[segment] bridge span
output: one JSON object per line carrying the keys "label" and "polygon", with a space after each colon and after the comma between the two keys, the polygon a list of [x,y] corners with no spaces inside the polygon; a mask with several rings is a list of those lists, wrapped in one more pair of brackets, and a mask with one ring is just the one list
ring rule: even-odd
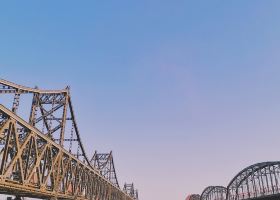
{"label": "bridge span", "polygon": [[[45,199],[64,199],[93,200],[138,200],[138,193],[133,184],[126,184],[121,188],[118,181],[114,164],[112,152],[108,153],[94,153],[93,157],[89,159],[85,151],[77,124],[71,99],[69,86],[62,90],[42,90],[37,87],[31,88],[23,86],[1,79],[0,80],[0,194],[16,195],[18,197],[29,197]],[[27,110],[29,101],[30,110]],[[21,99],[25,101],[21,104]],[[5,104],[11,104],[10,107]]]}
{"label": "bridge span", "polygon": [[[227,187],[219,186],[210,186],[205,189],[200,195],[189,195],[186,200],[240,200],[280,200],[280,161],[274,161],[272,162],[264,162],[255,164],[245,168],[238,173],[230,182]],[[190,199],[195,197],[198,199]]]}

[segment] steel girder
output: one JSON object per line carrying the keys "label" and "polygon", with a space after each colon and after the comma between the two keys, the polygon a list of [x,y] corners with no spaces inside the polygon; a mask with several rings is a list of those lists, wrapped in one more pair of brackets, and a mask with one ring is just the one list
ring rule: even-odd
{"label": "steel girder", "polygon": [[[200,196],[200,200],[234,200],[257,199],[267,199],[265,198],[274,199],[278,199],[280,196],[280,161],[271,161],[269,162],[264,162],[255,164],[245,168],[236,175],[230,182],[226,188],[222,186],[210,186],[204,189],[204,190]],[[191,195],[187,196],[187,200],[190,200]]]}
{"label": "steel girder", "polygon": [[190,194],[192,195],[188,195],[186,198],[186,200],[200,200],[200,195],[198,194]]}
{"label": "steel girder", "polygon": [[[102,169],[98,169],[91,165],[87,157],[84,149],[76,122],[73,108],[70,96],[69,87],[63,90],[42,90],[25,87],[0,79],[0,94],[10,94],[14,95],[13,102],[11,110],[0,104],[0,193],[7,194],[17,194],[21,196],[44,198],[73,199],[116,200],[135,200],[135,195],[130,195],[120,189],[119,185],[109,179],[103,174]],[[17,115],[22,94],[29,94],[33,94],[31,109],[28,122]],[[112,153],[109,162],[113,166],[114,174],[115,170],[113,164]]]}
{"label": "steel girder", "polygon": [[225,187],[221,186],[210,186],[206,188],[205,188],[201,195],[200,196],[200,200],[224,200],[226,199],[226,195],[227,189]]}
{"label": "steel girder", "polygon": [[109,153],[97,153],[97,151],[96,150],[91,160],[91,165],[97,169],[100,170],[101,174],[114,185],[117,187],[119,187],[119,185],[116,174],[113,158],[112,151]]}
{"label": "steel girder", "polygon": [[253,198],[257,198],[274,195],[280,195],[280,161],[276,161],[274,162],[268,162],[258,163],[250,166],[244,169],[240,172],[232,179],[227,188],[227,200],[237,200]]}
{"label": "steel girder", "polygon": [[124,186],[123,191],[130,196],[134,198],[132,199],[138,200],[138,190],[134,188],[134,187],[133,183],[129,184],[125,183]]}
{"label": "steel girder", "polygon": [[18,110],[20,102],[20,99],[23,94],[32,94],[33,96],[31,106],[30,115],[28,120],[31,125],[37,128],[41,132],[46,135],[52,140],[59,144],[80,160],[84,161],[90,165],[89,161],[83,146],[77,124],[76,122],[74,110],[72,104],[69,87],[62,90],[41,90],[37,87],[31,88],[23,86],[1,79],[0,80],[0,94],[14,94],[14,97],[12,110],[16,115]]}

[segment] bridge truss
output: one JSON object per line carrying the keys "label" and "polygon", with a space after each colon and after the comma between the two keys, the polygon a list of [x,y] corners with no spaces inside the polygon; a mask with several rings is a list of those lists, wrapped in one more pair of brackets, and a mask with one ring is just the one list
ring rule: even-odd
{"label": "bridge truss", "polygon": [[[62,90],[41,90],[37,88],[30,88],[15,84],[1,79],[0,82],[0,151],[0,193],[13,195],[16,194],[23,197],[32,197],[46,199],[79,199],[84,200],[88,199],[95,200],[137,200],[138,196],[134,195],[135,191],[133,187],[128,190],[122,190],[119,186],[114,165],[112,153],[106,154],[99,154],[95,153],[90,163],[82,143],[75,117],[71,99],[69,87]],[[31,93],[31,109],[27,120],[24,120],[20,115],[28,112],[20,112],[20,99]],[[13,102],[10,109],[4,106],[2,102]],[[26,108],[28,104],[24,104],[22,107]]]}
{"label": "bridge truss", "polygon": [[226,194],[227,190],[225,187],[221,186],[210,186],[206,188],[202,193],[200,197],[200,200],[224,200],[226,198]]}
{"label": "bridge truss", "polygon": [[227,199],[232,200],[239,200],[255,198],[262,198],[267,197],[265,198],[276,196],[280,197],[280,161],[275,162],[268,162],[258,163],[250,166],[244,169],[235,176],[230,183],[228,187]]}
{"label": "bridge truss", "polygon": [[187,200],[200,200],[200,195],[198,194],[190,194],[192,195],[188,195],[186,199]]}
{"label": "bridge truss", "polygon": [[[244,200],[248,199],[265,200],[276,200],[280,199],[280,161],[275,161],[271,162],[264,162],[255,164],[245,168],[238,173],[230,182],[227,187],[219,186],[210,186],[204,189],[200,196],[200,200]],[[196,195],[189,195],[186,200],[190,200],[190,196],[191,197]]]}

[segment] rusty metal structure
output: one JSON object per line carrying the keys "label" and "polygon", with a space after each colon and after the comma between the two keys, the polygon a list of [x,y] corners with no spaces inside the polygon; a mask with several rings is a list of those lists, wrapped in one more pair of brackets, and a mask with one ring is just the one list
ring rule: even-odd
{"label": "rusty metal structure", "polygon": [[185,200],[200,200],[200,195],[198,194],[191,194],[187,196]]}
{"label": "rusty metal structure", "polygon": [[[5,194],[16,194],[21,197],[31,197],[45,199],[66,199],[93,200],[138,200],[138,191],[136,196],[133,184],[129,193],[125,184],[123,191],[119,186],[114,165],[112,153],[106,154],[94,154],[93,158],[89,160],[84,149],[79,130],[77,124],[71,99],[69,86],[62,90],[42,90],[37,87],[33,88],[26,87],[0,79],[0,193]],[[21,104],[21,99],[26,98],[32,102]],[[30,111],[26,110],[31,104]]]}

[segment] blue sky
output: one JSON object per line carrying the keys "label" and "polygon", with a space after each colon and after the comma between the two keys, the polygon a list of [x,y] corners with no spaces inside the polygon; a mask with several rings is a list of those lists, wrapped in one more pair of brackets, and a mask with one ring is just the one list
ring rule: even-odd
{"label": "blue sky", "polygon": [[32,87],[36,85],[42,88],[63,88],[70,84],[75,111],[84,143],[88,152],[113,150],[120,183],[133,181],[139,189],[141,200],[182,200],[188,193],[200,193],[208,185],[227,185],[232,177],[243,168],[256,162],[280,159],[279,153],[280,87],[280,59],[279,55],[280,43],[279,0],[253,0],[217,1],[188,0],[99,1],[12,1],[0,3],[0,60],[1,78]]}

